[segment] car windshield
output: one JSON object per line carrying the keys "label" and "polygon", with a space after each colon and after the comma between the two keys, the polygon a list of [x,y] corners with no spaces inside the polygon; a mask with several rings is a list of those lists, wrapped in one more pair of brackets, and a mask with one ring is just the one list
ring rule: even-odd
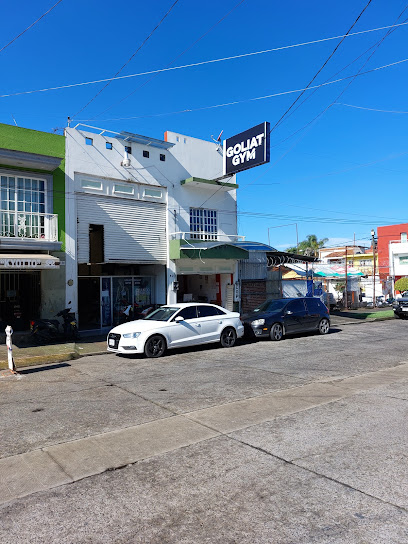
{"label": "car windshield", "polygon": [[273,312],[281,310],[287,303],[289,301],[285,300],[276,299],[274,300],[270,300],[266,301],[253,311],[256,312]]}
{"label": "car windshield", "polygon": [[162,307],[157,309],[144,318],[144,320],[164,321],[168,321],[176,312],[180,310],[180,308],[176,307]]}

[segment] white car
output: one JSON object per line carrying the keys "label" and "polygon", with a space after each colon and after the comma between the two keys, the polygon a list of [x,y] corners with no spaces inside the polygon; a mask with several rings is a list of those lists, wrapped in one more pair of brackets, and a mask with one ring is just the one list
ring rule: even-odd
{"label": "white car", "polygon": [[245,332],[239,313],[229,311],[217,305],[196,303],[182,303],[178,304],[162,306],[143,319],[124,323],[112,329],[109,333],[107,339],[107,351],[123,354],[132,354],[143,353],[148,357],[161,357],[166,349],[190,346],[214,342],[220,342],[222,347],[232,347],[235,343],[237,338],[241,338]]}

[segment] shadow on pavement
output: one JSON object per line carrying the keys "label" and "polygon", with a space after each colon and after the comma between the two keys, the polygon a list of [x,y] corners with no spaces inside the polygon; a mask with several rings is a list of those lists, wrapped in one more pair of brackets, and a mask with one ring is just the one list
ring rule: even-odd
{"label": "shadow on pavement", "polygon": [[70,367],[71,365],[67,363],[63,362],[65,363],[49,364],[45,365],[47,366],[36,367],[22,370],[18,370],[19,374],[31,374],[44,371],[53,370],[61,368]]}

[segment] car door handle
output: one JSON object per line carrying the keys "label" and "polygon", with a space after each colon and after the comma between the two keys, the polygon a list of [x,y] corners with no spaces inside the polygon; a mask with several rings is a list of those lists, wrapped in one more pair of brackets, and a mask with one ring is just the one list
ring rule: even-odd
{"label": "car door handle", "polygon": [[220,319],[219,324],[222,324],[224,322],[221,320]]}
{"label": "car door handle", "polygon": [[197,324],[196,322],[195,326],[197,327],[201,327],[201,324]]}

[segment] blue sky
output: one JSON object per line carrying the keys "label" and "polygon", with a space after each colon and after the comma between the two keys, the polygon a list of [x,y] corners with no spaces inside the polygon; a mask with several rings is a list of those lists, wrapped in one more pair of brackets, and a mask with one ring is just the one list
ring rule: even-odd
{"label": "blue sky", "polygon": [[[335,104],[305,129],[298,132],[334,101],[350,80],[306,92],[301,98],[311,97],[271,133],[271,163],[238,175],[239,233],[252,240],[263,241],[282,249],[296,243],[296,222],[300,241],[310,233],[329,238],[331,244],[362,240],[368,245],[371,229],[379,225],[406,222],[406,182],[408,171],[407,114],[371,110],[408,111],[407,88],[408,62],[355,78],[338,102],[367,109]],[[264,121],[274,124],[294,101],[297,93],[256,101],[248,99],[305,87],[332,52],[340,39],[244,58],[161,73],[156,76],[142,76],[113,82],[75,118],[88,124],[119,131],[124,130],[161,138],[167,129],[208,140],[224,131],[223,137],[228,137]],[[179,0],[165,20],[120,74],[125,75],[257,51],[345,34],[369,0],[324,0],[273,2],[269,0],[245,0],[233,10],[240,0],[208,1]],[[155,0],[117,4],[106,0],[64,0],[37,24],[0,53],[1,74],[0,94],[8,94],[94,80],[113,76],[138,48],[173,4],[175,0]],[[47,131],[66,126],[67,115],[75,116],[104,85],[94,84],[0,99],[0,122],[13,124],[13,116],[19,126]],[[362,67],[371,51],[335,76],[338,72],[375,44],[387,31],[383,30],[346,38],[313,84],[354,74]],[[18,3],[3,3],[0,24],[0,49],[51,7],[57,0],[23,0]],[[407,3],[397,0],[373,0],[354,27],[353,32],[394,24]],[[396,29],[380,46],[363,69],[367,70],[408,58],[408,25]],[[233,101],[245,101],[237,105],[180,113],[170,113],[188,109],[192,110]],[[408,16],[408,8],[397,21],[402,23]],[[212,29],[215,24],[232,10],[230,14]]]}

